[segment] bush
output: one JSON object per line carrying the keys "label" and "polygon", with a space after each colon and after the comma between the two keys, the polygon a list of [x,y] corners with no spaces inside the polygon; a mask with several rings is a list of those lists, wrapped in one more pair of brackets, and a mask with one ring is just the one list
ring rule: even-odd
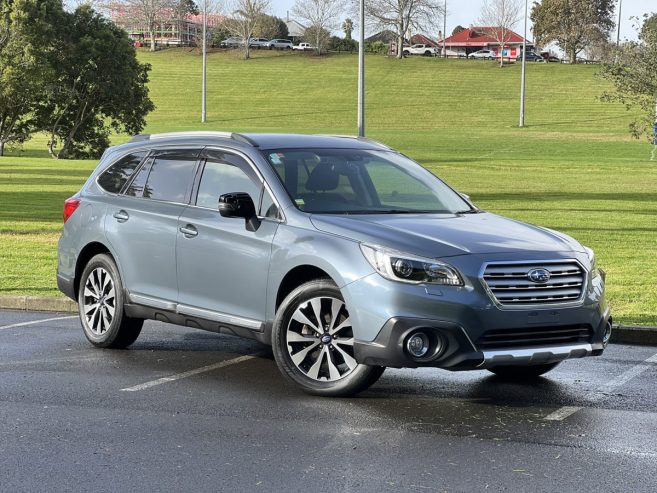
{"label": "bush", "polygon": [[358,50],[358,44],[355,40],[342,38],[335,36],[331,36],[329,43],[329,50],[333,51],[344,52],[353,52]]}
{"label": "bush", "polygon": [[370,53],[378,54],[387,55],[390,49],[389,44],[385,43],[382,41],[377,41],[373,42],[365,42],[365,52]]}

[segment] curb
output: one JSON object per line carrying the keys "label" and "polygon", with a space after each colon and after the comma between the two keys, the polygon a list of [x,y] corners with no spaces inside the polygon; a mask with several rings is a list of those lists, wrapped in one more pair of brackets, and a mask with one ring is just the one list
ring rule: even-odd
{"label": "curb", "polygon": [[70,313],[78,313],[78,306],[76,302],[66,297],[46,297],[18,295],[4,295],[0,297],[0,309],[4,309],[30,311],[46,311]]}
{"label": "curb", "polygon": [[[78,307],[76,302],[66,297],[47,297],[16,295],[2,295],[0,298],[0,309],[31,311],[46,311],[70,313],[78,313]],[[657,327],[632,326],[617,325],[613,327],[610,343],[616,343],[657,346]]]}
{"label": "curb", "polygon": [[643,345],[657,346],[657,327],[629,326],[618,325],[613,327],[610,343],[617,343]]}

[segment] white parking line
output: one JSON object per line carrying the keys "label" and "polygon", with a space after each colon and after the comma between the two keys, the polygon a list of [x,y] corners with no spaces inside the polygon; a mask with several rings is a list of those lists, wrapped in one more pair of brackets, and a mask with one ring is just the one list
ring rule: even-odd
{"label": "white parking line", "polygon": [[122,391],[135,392],[163,384],[193,376],[198,374],[233,365],[261,356],[265,353],[254,353],[256,354],[242,356],[232,359],[209,365],[185,372],[161,378],[131,387],[120,389]]}
{"label": "white parking line", "polygon": [[[642,362],[634,366],[606,383],[594,391],[586,393],[583,397],[584,400],[594,403],[606,398],[610,392],[628,382],[632,379],[640,375],[649,369],[651,365],[657,363],[657,353]],[[574,414],[582,408],[574,406],[564,406],[549,414],[543,419],[553,421],[560,421]]]}
{"label": "white parking line", "polygon": [[0,330],[20,327],[38,324],[41,323],[50,322],[60,320],[79,318],[78,314],[73,316],[70,316],[51,318],[31,321],[2,326],[0,326]]}
{"label": "white parking line", "polygon": [[573,414],[581,409],[581,407],[569,406],[565,406],[555,411],[544,418],[546,420],[560,421]]}

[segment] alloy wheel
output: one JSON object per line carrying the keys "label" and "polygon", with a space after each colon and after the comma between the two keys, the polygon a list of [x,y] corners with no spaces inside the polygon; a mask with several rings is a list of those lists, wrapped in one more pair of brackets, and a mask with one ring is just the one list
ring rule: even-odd
{"label": "alloy wheel", "polygon": [[101,267],[98,267],[91,272],[87,278],[84,287],[83,305],[85,318],[88,326],[92,333],[98,336],[102,335],[109,329],[114,318],[115,310],[116,306],[114,282],[108,271]]}
{"label": "alloy wheel", "polygon": [[353,353],[354,338],[349,314],[343,301],[333,297],[315,297],[299,305],[294,312],[288,324],[286,335],[287,350],[292,361],[297,368],[308,377],[317,381],[337,381],[347,376],[358,366]]}

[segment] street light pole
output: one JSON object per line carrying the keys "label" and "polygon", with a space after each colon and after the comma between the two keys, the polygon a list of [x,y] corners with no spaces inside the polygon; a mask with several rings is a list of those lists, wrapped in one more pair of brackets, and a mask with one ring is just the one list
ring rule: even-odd
{"label": "street light pole", "polygon": [[206,103],[207,97],[207,69],[206,65],[207,49],[207,0],[204,0],[203,5],[203,25],[202,34],[203,38],[202,43],[202,97],[201,120],[202,123],[206,123],[207,119]]}
{"label": "street light pole", "polygon": [[365,29],[364,0],[360,0],[359,13],[360,18],[359,21],[360,25],[359,40],[358,67],[358,137],[365,137],[364,95],[365,80],[364,67],[364,35]]}
{"label": "street light pole", "polygon": [[525,112],[525,95],[526,73],[525,71],[526,67],[526,49],[527,27],[528,4],[528,0],[525,0],[524,27],[524,32],[522,50],[521,84],[520,113],[519,127],[524,128]]}
{"label": "street light pole", "polygon": [[616,43],[618,47],[619,46],[620,40],[620,36],[621,18],[622,4],[622,0],[619,0],[618,12],[617,39]]}
{"label": "street light pole", "polygon": [[443,54],[444,58],[447,58],[446,47],[446,29],[447,9],[447,0],[445,0],[444,5],[444,13],[443,34]]}

